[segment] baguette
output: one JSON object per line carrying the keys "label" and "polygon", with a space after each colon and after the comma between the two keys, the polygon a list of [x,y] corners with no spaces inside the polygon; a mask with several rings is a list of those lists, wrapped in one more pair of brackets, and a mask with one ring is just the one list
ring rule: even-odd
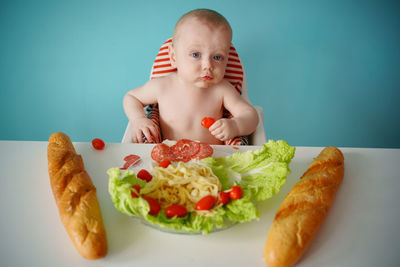
{"label": "baguette", "polygon": [[52,191],[57,205],[62,222],[75,247],[81,255],[88,259],[97,259],[105,256],[107,252],[107,242],[106,233],[96,193],[96,189],[84,167],[84,164],[81,156],[77,154],[69,137],[63,133],[54,133],[49,137],[48,152],[48,169]]}
{"label": "baguette", "polygon": [[264,257],[268,266],[275,267],[292,266],[298,262],[308,247],[325,218],[334,199],[337,190],[343,178],[344,172],[344,158],[342,152],[338,149],[334,147],[326,147],[310,165],[308,169],[288,194],[277,212],[271,225],[264,249]]}

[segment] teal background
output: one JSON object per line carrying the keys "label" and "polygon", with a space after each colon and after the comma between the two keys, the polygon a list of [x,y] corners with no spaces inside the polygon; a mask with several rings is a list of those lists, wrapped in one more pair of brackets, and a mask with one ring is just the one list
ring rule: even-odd
{"label": "teal background", "polygon": [[175,22],[184,13],[192,9],[203,7],[217,10],[229,20],[234,31],[233,42],[238,51],[246,71],[250,99],[252,103],[263,107],[265,115],[265,127],[268,138],[283,139],[296,146],[387,147],[400,147],[399,101],[400,97],[400,10],[398,1],[317,0],[291,1],[218,1],[212,0],[190,1],[9,1],[0,3],[0,140],[46,140],[53,131],[64,131],[75,141],[89,141],[97,136],[108,142],[120,142],[127,123],[122,107],[122,98],[129,89],[142,85],[148,80],[151,65],[159,47],[172,33]]}

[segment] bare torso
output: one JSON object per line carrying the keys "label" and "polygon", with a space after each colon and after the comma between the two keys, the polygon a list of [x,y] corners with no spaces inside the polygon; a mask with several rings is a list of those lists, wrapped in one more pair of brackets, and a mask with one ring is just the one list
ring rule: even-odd
{"label": "bare torso", "polygon": [[160,116],[160,125],[163,139],[178,140],[184,138],[205,142],[212,144],[222,144],[222,142],[214,137],[207,129],[201,126],[201,122],[204,117],[210,117],[217,119],[222,118],[223,102],[222,92],[218,89],[218,85],[208,88],[187,88],[180,86],[178,82],[171,77],[165,84],[165,87],[159,90],[158,101]]}

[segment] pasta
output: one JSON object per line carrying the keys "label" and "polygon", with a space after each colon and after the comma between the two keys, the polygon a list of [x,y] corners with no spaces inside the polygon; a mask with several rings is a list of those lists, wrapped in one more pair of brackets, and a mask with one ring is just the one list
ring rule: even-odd
{"label": "pasta", "polygon": [[[189,212],[195,211],[195,206],[198,201],[205,196],[210,195],[217,197],[220,190],[221,192],[221,184],[218,178],[214,175],[209,167],[198,163],[189,163],[179,162],[175,165],[171,164],[166,168],[158,167],[154,167],[153,172],[153,179],[143,187],[141,191],[142,195],[149,196],[157,200],[163,208],[176,204],[185,206]],[[216,212],[212,210],[207,211],[197,211],[201,215],[206,216],[210,216]]]}

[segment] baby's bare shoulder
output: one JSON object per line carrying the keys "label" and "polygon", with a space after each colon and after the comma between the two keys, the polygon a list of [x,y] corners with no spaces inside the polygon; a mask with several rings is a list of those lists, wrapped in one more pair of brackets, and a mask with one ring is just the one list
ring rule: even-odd
{"label": "baby's bare shoulder", "polygon": [[218,85],[218,89],[222,91],[220,92],[223,92],[223,94],[239,94],[235,88],[228,80],[224,79]]}

